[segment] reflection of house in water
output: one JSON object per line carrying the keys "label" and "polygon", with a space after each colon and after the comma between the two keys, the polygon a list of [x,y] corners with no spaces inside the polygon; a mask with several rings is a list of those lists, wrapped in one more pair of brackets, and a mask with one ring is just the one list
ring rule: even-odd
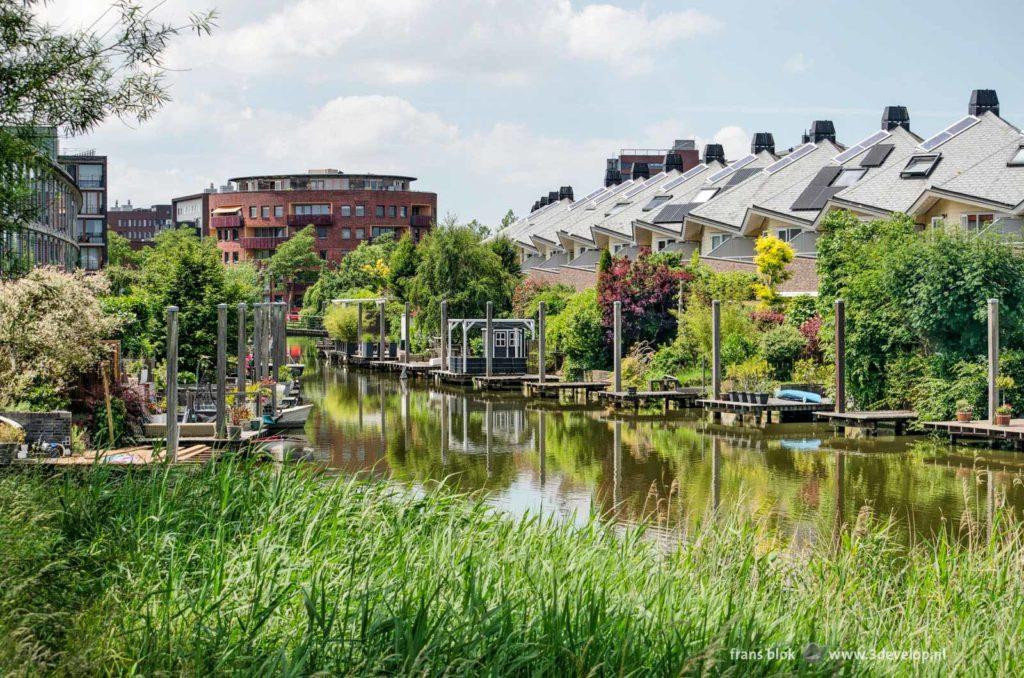
{"label": "reflection of house in water", "polygon": [[528,422],[526,410],[518,402],[488,401],[477,400],[464,395],[455,395],[435,392],[434,396],[441,399],[442,436],[443,452],[456,451],[468,454],[477,454],[489,452],[513,453],[525,446],[533,446],[534,433]]}

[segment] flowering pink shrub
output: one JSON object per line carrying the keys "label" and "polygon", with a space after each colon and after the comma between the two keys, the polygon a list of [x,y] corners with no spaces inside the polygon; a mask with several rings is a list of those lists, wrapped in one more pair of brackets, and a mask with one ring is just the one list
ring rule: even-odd
{"label": "flowering pink shrub", "polygon": [[642,249],[635,262],[623,257],[615,258],[609,270],[599,273],[597,282],[598,298],[602,311],[602,321],[609,343],[613,339],[614,301],[622,301],[622,328],[623,348],[627,349],[638,341],[646,341],[656,345],[669,339],[676,326],[676,318],[669,312],[677,308],[681,286],[693,279],[693,275],[650,260],[650,250]]}

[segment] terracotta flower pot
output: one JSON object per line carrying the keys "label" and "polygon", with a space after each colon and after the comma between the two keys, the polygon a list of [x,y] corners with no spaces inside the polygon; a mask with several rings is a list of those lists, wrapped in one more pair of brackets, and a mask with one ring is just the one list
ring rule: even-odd
{"label": "terracotta flower pot", "polygon": [[998,426],[1010,426],[1011,416],[1013,415],[1007,414],[995,414],[995,424]]}
{"label": "terracotta flower pot", "polygon": [[971,411],[956,411],[956,420],[959,422],[969,422],[972,420],[973,412]]}

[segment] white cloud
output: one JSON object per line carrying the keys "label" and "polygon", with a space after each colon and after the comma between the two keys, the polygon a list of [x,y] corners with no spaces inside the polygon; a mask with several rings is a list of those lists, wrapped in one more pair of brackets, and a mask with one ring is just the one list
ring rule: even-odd
{"label": "white cloud", "polygon": [[813,60],[808,58],[801,52],[799,52],[790,57],[784,64],[784,69],[787,73],[794,74],[800,74],[809,70],[813,65]]}
{"label": "white cloud", "polygon": [[749,152],[751,137],[752,135],[740,127],[736,126],[727,126],[722,128],[712,136],[712,140],[716,143],[722,144],[727,159],[738,159]]}

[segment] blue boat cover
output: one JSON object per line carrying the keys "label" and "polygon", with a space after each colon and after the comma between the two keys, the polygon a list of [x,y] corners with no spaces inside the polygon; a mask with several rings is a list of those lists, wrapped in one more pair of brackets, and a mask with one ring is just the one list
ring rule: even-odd
{"label": "blue boat cover", "polygon": [[784,389],[776,392],[775,397],[784,400],[791,400],[806,403],[813,403],[817,404],[822,402],[822,397],[816,393],[792,389]]}

